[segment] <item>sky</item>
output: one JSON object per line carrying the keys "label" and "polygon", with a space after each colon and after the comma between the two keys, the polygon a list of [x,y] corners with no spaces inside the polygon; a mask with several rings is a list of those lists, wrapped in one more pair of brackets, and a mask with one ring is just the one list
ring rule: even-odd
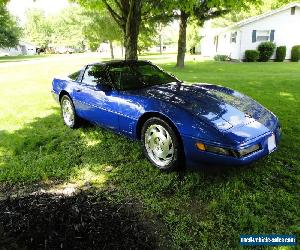
{"label": "sky", "polygon": [[59,12],[63,9],[66,8],[69,4],[67,0],[34,0],[36,1],[30,0],[10,0],[8,7],[10,13],[19,18],[21,24],[25,24],[26,18],[25,14],[27,9],[34,8],[40,9],[44,10],[47,15],[50,15],[55,14]]}

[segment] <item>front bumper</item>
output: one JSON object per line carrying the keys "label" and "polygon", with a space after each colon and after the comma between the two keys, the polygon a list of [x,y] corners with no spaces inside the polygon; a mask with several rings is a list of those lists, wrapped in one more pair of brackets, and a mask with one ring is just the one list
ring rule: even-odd
{"label": "front bumper", "polygon": [[[230,149],[239,150],[243,148],[247,148],[260,143],[260,149],[250,154],[240,158],[231,156],[228,156],[212,153],[205,151],[201,151],[195,146],[199,139],[187,136],[182,136],[183,143],[185,152],[186,162],[187,167],[196,168],[202,166],[208,165],[229,166],[238,166],[247,165],[277,150],[280,141],[281,133],[278,125],[275,130],[264,134],[246,142],[245,144]],[[276,143],[276,148],[270,152],[268,148],[268,138],[273,134],[275,135]]]}

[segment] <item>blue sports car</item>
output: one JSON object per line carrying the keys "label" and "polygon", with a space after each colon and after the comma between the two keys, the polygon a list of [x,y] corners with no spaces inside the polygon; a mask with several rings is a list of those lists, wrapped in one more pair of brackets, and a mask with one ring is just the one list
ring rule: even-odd
{"label": "blue sports car", "polygon": [[205,83],[193,84],[187,84],[148,61],[109,61],[89,65],[65,78],[54,78],[52,86],[52,93],[60,105],[64,122],[68,127],[73,128],[77,127],[82,119],[87,120],[97,125],[111,129],[117,132],[142,141],[145,154],[150,161],[161,170],[172,170],[180,166],[197,167],[201,165],[229,165],[233,166],[248,164],[269,154],[276,150],[280,139],[281,130],[278,120],[274,114],[252,99],[236,91],[220,86]]}

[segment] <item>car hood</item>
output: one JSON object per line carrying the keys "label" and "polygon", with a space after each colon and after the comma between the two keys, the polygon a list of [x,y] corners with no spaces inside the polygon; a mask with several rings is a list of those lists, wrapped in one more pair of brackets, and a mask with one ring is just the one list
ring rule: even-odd
{"label": "car hood", "polygon": [[261,124],[270,130],[273,130],[277,122],[277,120],[274,114],[252,99],[236,91],[220,86],[209,84],[193,84],[193,85],[181,83],[169,83],[171,84],[158,85],[134,91],[140,95],[150,97],[171,103],[187,110],[205,122],[211,124],[222,131],[233,129],[253,123],[257,123]]}

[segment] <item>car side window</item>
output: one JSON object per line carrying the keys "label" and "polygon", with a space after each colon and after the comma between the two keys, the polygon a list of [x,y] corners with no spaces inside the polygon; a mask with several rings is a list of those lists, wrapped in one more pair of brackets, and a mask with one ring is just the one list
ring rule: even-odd
{"label": "car side window", "polygon": [[88,66],[85,71],[81,82],[91,86],[95,86],[99,84],[108,84],[107,74],[103,65],[90,65],[92,66]]}
{"label": "car side window", "polygon": [[114,82],[118,89],[124,90],[126,89],[130,89],[138,84],[139,80],[137,75],[131,68],[127,66],[122,66],[124,67],[117,67],[110,69],[110,72],[109,72],[112,82]]}

